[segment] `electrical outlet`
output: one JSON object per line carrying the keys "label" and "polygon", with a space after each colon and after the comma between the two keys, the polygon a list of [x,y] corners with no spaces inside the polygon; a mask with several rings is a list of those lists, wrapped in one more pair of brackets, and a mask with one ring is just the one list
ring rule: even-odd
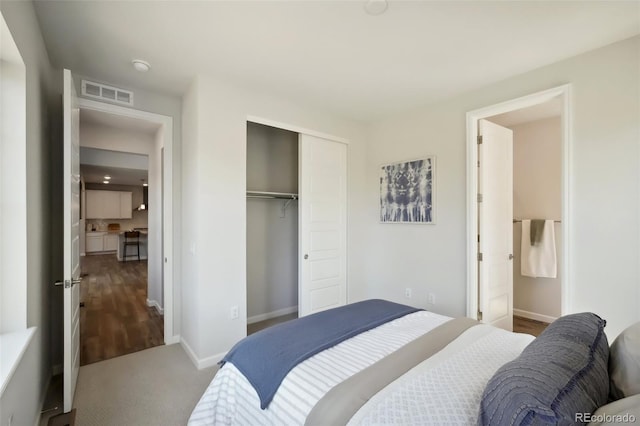
{"label": "electrical outlet", "polygon": [[435,295],[433,293],[429,293],[428,295],[428,299],[427,299],[429,304],[435,305]]}
{"label": "electrical outlet", "polygon": [[406,288],[405,291],[405,298],[412,298],[412,288]]}
{"label": "electrical outlet", "polygon": [[237,319],[239,316],[238,306],[232,306],[230,310],[230,319]]}

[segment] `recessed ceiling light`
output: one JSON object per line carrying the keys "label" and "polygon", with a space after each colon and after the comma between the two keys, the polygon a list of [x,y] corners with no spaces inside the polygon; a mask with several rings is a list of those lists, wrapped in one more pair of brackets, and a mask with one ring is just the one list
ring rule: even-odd
{"label": "recessed ceiling light", "polygon": [[364,6],[366,12],[371,15],[379,15],[383,13],[387,10],[388,6],[387,0],[366,0]]}
{"label": "recessed ceiling light", "polygon": [[108,184],[111,182],[109,180],[105,180],[104,179],[103,184]]}
{"label": "recessed ceiling light", "polygon": [[149,71],[151,67],[149,63],[143,60],[138,59],[132,60],[133,68],[140,72],[145,72]]}
{"label": "recessed ceiling light", "polygon": [[111,178],[111,176],[107,175],[105,175],[104,178],[106,180],[110,180]]}

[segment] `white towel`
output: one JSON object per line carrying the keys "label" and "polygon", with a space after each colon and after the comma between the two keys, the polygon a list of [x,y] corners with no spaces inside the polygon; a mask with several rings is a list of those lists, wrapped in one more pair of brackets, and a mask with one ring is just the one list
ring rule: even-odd
{"label": "white towel", "polygon": [[521,275],[525,276],[534,277],[557,278],[557,272],[556,249],[555,243],[554,220],[546,220],[543,231],[541,241],[532,246],[530,238],[530,230],[531,220],[522,220],[521,262]]}

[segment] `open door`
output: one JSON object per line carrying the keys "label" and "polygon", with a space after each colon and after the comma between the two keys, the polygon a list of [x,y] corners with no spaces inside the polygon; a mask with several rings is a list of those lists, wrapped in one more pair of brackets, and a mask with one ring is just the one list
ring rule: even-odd
{"label": "open door", "polygon": [[65,68],[63,72],[64,87],[63,92],[63,124],[64,130],[63,143],[64,167],[63,171],[64,193],[63,219],[64,223],[64,264],[63,268],[64,274],[64,334],[63,396],[64,413],[71,412],[79,369],[79,301],[80,263],[79,249],[80,175],[79,152],[79,107],[71,72]]}
{"label": "open door", "polygon": [[478,270],[479,318],[485,323],[511,331],[513,327],[513,166],[513,131],[485,120],[479,120],[478,169]]}
{"label": "open door", "polygon": [[299,142],[299,250],[300,255],[299,272],[299,317],[346,304],[346,227],[347,153],[346,144],[300,133]]}

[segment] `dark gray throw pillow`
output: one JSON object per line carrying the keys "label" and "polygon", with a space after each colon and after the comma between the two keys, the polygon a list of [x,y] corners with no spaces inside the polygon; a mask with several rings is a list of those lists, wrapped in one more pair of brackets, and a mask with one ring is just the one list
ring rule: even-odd
{"label": "dark gray throw pillow", "polygon": [[562,425],[585,424],[581,419],[607,402],[609,391],[608,360],[609,348],[604,329],[606,321],[592,313],[579,313],[562,317],[550,324],[542,334],[526,347],[518,358],[502,366],[487,383],[481,402],[478,425]]}

